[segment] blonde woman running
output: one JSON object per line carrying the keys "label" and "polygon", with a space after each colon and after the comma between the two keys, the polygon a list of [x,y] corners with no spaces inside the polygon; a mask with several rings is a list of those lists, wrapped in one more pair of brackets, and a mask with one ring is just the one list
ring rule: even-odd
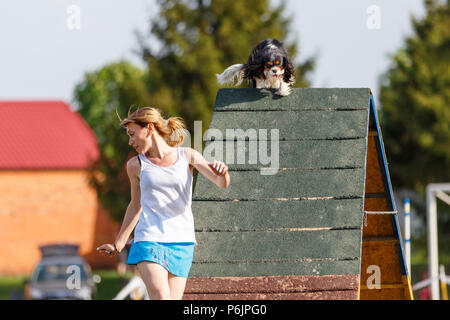
{"label": "blonde woman running", "polygon": [[144,107],[136,110],[119,124],[126,129],[129,137],[129,144],[139,153],[127,162],[127,172],[131,186],[131,200],[126,211],[121,228],[113,244],[104,244],[97,248],[103,255],[115,256],[124,248],[134,228],[134,236],[126,264],[136,265],[149,293],[150,299],[181,299],[185,288],[187,278],[192,264],[195,240],[194,223],[191,208],[192,196],[193,167],[220,188],[227,188],[230,183],[228,168],[224,163],[215,160],[209,164],[200,153],[194,149],[177,147],[183,140],[185,127],[181,118],[175,117],[165,120],[157,108]]}

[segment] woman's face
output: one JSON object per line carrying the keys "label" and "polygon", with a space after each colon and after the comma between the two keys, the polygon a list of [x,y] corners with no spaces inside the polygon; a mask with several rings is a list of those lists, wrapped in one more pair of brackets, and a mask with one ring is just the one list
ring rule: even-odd
{"label": "woman's face", "polygon": [[150,140],[152,127],[148,128],[149,127],[142,127],[135,123],[129,123],[127,126],[127,134],[129,137],[129,145],[133,147],[139,154],[143,154],[152,146],[151,139]]}

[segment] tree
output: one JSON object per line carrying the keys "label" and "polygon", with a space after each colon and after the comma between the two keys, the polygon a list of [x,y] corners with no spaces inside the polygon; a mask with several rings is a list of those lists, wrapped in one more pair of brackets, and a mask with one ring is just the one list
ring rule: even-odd
{"label": "tree", "polygon": [[393,184],[399,187],[406,187],[413,188],[423,195],[427,184],[435,182],[450,182],[450,21],[448,1],[444,4],[435,0],[426,0],[426,17],[421,20],[413,19],[414,34],[407,39],[405,47],[398,50],[393,57],[392,65],[383,77],[380,91],[381,113],[381,120]]}
{"label": "tree", "polygon": [[[147,44],[147,39],[139,32],[140,54],[147,64],[149,74],[147,86],[150,93],[150,101],[152,105],[158,106],[169,113],[183,117],[186,121],[188,129],[192,132],[193,120],[200,120],[204,123],[203,128],[207,129],[212,113],[216,95],[219,88],[215,75],[222,72],[224,68],[236,63],[245,63],[252,49],[257,43],[266,38],[277,38],[283,42],[290,33],[289,27],[291,19],[283,17],[284,4],[272,9],[267,0],[249,0],[245,1],[225,0],[191,0],[187,1],[177,0],[159,0],[160,14],[151,24],[150,33],[162,47],[158,52],[154,48],[155,42],[152,38],[152,45]],[[309,83],[304,76],[313,68],[314,60],[310,59],[297,67],[297,86],[308,87]],[[295,42],[285,44],[293,61],[297,52],[297,46]]]}
{"label": "tree", "polygon": [[118,221],[122,220],[130,199],[129,182],[124,165],[132,152],[128,144],[128,138],[124,130],[120,128],[118,114],[123,118],[132,106],[140,107],[147,105],[148,98],[145,83],[145,73],[128,62],[123,61],[104,66],[99,70],[85,74],[84,79],[75,87],[74,94],[79,112],[96,134],[100,151],[100,157],[91,169],[90,182],[97,192],[100,201],[105,209],[109,211],[112,218]]}

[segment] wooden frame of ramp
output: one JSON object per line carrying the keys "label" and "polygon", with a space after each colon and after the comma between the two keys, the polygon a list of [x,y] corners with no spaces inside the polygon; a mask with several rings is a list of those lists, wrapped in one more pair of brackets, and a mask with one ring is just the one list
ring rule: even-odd
{"label": "wooden frame of ramp", "polygon": [[[266,89],[219,89],[210,126],[206,136],[204,156],[209,160],[216,159],[224,161],[229,167],[231,183],[227,189],[218,189],[199,174],[194,190],[192,207],[195,221],[197,242],[190,277],[187,282],[184,299],[412,299],[412,292],[403,254],[400,234],[381,132],[371,90],[366,88],[346,89],[295,88],[288,97],[280,97]],[[268,175],[267,166],[276,169]]]}

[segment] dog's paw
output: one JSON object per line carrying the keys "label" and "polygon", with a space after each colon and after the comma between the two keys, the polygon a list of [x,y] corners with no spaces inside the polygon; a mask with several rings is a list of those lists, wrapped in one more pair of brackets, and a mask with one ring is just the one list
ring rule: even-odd
{"label": "dog's paw", "polygon": [[292,91],[288,88],[286,89],[280,89],[275,92],[275,94],[282,96],[288,96],[291,92]]}

